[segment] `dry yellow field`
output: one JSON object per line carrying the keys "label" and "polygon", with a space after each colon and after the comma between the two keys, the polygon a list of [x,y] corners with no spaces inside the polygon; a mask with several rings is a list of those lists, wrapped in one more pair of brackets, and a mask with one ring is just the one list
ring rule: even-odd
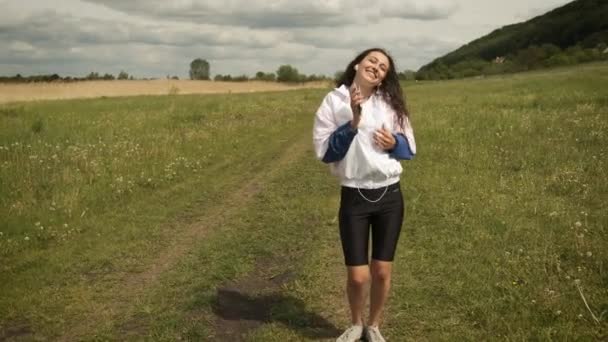
{"label": "dry yellow field", "polygon": [[88,81],[65,83],[60,82],[54,83],[0,84],[0,103],[38,100],[84,98],[145,95],[212,93],[234,93],[289,90],[303,88],[319,88],[328,86],[329,82],[311,82],[303,84],[289,85],[276,82],[251,81],[247,82],[225,82],[181,80],[154,80],[144,81],[136,80],[116,81]]}

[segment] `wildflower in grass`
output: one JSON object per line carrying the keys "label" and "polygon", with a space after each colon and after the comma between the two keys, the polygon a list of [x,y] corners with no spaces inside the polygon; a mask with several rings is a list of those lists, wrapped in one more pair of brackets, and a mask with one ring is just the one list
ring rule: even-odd
{"label": "wildflower in grass", "polygon": [[525,285],[525,281],[521,279],[517,279],[517,280],[512,281],[512,283],[514,286]]}
{"label": "wildflower in grass", "polygon": [[66,223],[65,222],[63,226],[65,227],[63,228],[68,228],[68,224]]}
{"label": "wildflower in grass", "polygon": [[38,221],[36,223],[35,221],[35,226],[38,227],[42,224],[40,223],[42,222]]}
{"label": "wildflower in grass", "polygon": [[580,221],[576,221],[578,222],[575,222],[575,226],[578,228],[582,226],[582,225]]}
{"label": "wildflower in grass", "polygon": [[556,316],[557,314],[558,316],[561,315],[562,311],[561,310],[557,310],[556,312]]}
{"label": "wildflower in grass", "polygon": [[29,241],[29,236],[25,236],[24,239],[25,241]]}

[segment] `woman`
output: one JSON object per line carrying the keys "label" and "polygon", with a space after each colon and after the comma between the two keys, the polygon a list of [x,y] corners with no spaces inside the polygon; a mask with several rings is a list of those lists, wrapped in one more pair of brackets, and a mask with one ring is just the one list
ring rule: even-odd
{"label": "woman", "polygon": [[[325,97],[316,114],[313,132],[313,140],[317,158],[330,165],[331,170],[341,181],[341,197],[339,215],[339,228],[347,274],[346,290],[351,313],[352,325],[336,340],[340,342],[357,341],[365,335],[368,341],[385,341],[378,328],[381,315],[389,293],[392,265],[403,219],[404,207],[399,181],[402,168],[399,159],[411,159],[416,152],[414,137],[401,87],[399,83],[394,62],[390,55],[382,49],[373,48],[362,52],[348,65],[336,88]],[[370,309],[366,327],[364,329],[363,311],[367,296],[367,287],[371,279]],[[370,225],[372,238],[371,264],[368,255]]]}

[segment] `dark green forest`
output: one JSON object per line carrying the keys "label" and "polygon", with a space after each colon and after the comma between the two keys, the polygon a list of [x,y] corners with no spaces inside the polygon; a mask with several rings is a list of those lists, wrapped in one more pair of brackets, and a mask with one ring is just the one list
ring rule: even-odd
{"label": "dark green forest", "polygon": [[564,65],[569,65],[600,60],[608,60],[608,0],[577,0],[525,22],[502,27],[447,54],[420,68],[416,74],[416,79],[448,79],[484,75],[517,72]]}

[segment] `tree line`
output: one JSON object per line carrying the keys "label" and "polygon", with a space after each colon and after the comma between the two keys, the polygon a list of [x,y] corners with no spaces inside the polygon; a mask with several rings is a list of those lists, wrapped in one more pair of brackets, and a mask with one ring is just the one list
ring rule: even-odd
{"label": "tree line", "polygon": [[[291,83],[299,83],[319,81],[334,81],[340,79],[343,71],[336,72],[332,77],[324,75],[313,74],[307,75],[299,72],[297,68],[288,64],[278,66],[277,72],[269,72],[259,71],[253,76],[244,75],[216,74],[213,78],[214,81],[234,82],[261,81]],[[53,82],[68,82],[100,80],[104,81],[121,80],[153,80],[158,78],[137,78],[123,70],[116,75],[105,73],[91,72],[83,77],[63,77],[57,74],[23,76],[20,74],[13,76],[0,76],[0,82],[9,83]],[[189,76],[191,80],[211,80],[210,73],[210,63],[203,59],[197,58],[190,63]],[[400,80],[411,80],[415,79],[416,73],[411,70],[407,70],[398,73]],[[178,76],[167,75],[166,79],[180,80]]]}
{"label": "tree line", "polygon": [[[215,75],[213,79],[215,81],[242,82],[251,80],[292,83],[298,83],[314,81],[330,80],[331,78],[324,75],[317,75],[313,74],[309,75],[302,74],[294,67],[290,65],[280,65],[276,72],[270,72],[258,71],[252,78],[247,75],[235,75],[225,74],[227,75],[219,74]],[[210,80],[210,66],[209,62],[201,58],[197,58],[190,63],[190,72],[189,70],[190,79],[195,80]]]}
{"label": "tree line", "polygon": [[11,83],[21,83],[44,82],[75,82],[80,81],[103,80],[149,80],[149,78],[136,78],[124,71],[120,71],[115,77],[113,74],[106,73],[102,74],[97,72],[91,72],[87,75],[83,77],[77,77],[67,76],[63,77],[58,74],[47,74],[24,76],[17,74],[14,76],[0,76],[0,82]]}
{"label": "tree line", "polygon": [[498,56],[490,60],[474,57],[462,60],[450,65],[441,60],[420,69],[415,76],[417,80],[433,80],[450,79],[484,75],[490,75],[519,72],[538,69],[572,65],[595,61],[608,61],[608,46],[603,42],[592,48],[585,48],[579,44],[563,49],[553,44],[532,45],[504,56]]}

